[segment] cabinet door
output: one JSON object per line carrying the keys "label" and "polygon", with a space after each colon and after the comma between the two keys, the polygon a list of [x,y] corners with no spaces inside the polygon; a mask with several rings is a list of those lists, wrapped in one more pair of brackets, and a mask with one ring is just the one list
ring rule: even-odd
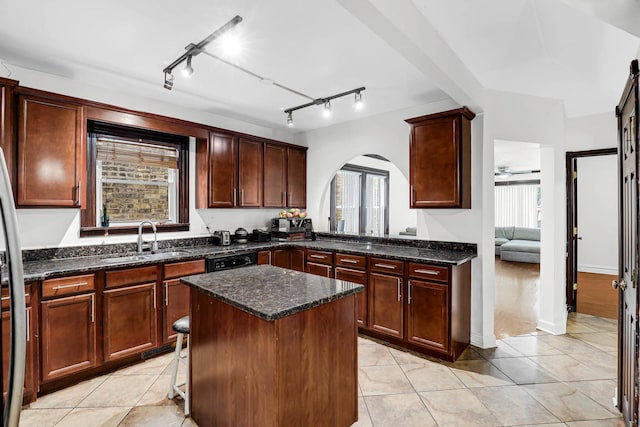
{"label": "cabinet door", "polygon": [[447,353],[449,349],[449,285],[411,279],[408,284],[408,341]]}
{"label": "cabinet door", "polygon": [[291,268],[291,265],[289,251],[288,249],[273,249],[272,252],[272,258],[271,256],[272,265],[283,268]]}
{"label": "cabinet door", "polygon": [[310,262],[306,262],[306,272],[312,274],[330,278],[334,277],[333,276],[333,267],[329,265],[319,264]]}
{"label": "cabinet door", "polygon": [[6,159],[8,172],[12,188],[15,188],[15,149],[13,137],[14,125],[13,90],[17,85],[18,81],[0,78],[0,146]]}
{"label": "cabinet door", "polygon": [[42,380],[45,381],[54,379],[89,368],[96,366],[96,336],[95,313],[95,293],[53,299],[41,303],[42,324],[41,335]]}
{"label": "cabinet door", "polygon": [[264,207],[282,207],[286,206],[287,176],[286,168],[287,164],[287,150],[286,146],[264,143]]}
{"label": "cabinet door", "polygon": [[[30,307],[26,307],[27,334],[26,347],[25,370],[23,397],[23,403],[27,404],[34,400],[37,391],[36,387],[35,376],[34,351],[35,333],[34,310]],[[6,396],[8,376],[8,369],[10,345],[10,311],[3,311],[1,316],[2,320],[2,332],[3,392]]]}
{"label": "cabinet door", "polygon": [[306,208],[306,150],[290,147],[288,148],[287,189],[287,206],[291,207]]}
{"label": "cabinet door", "polygon": [[239,161],[238,165],[239,175],[239,201],[238,206],[247,207],[261,207],[263,202],[263,159],[262,144],[263,143],[241,138],[239,142]]}
{"label": "cabinet door", "polygon": [[335,279],[348,281],[366,286],[364,290],[356,295],[356,307],[357,321],[359,326],[367,327],[367,275],[365,271],[354,270],[340,267],[335,267]]}
{"label": "cabinet door", "polygon": [[17,206],[28,206],[82,207],[83,188],[86,187],[85,154],[86,129],[83,108],[72,104],[26,96],[19,97],[18,128],[18,169]]}
{"label": "cabinet door", "polygon": [[293,248],[289,250],[290,254],[290,268],[297,271],[304,272],[305,270],[304,261],[305,263],[305,250],[303,249]]}
{"label": "cabinet door", "polygon": [[150,349],[155,347],[157,342],[156,291],[156,283],[150,283],[104,291],[104,359],[108,361]]}
{"label": "cabinet door", "polygon": [[164,320],[165,324],[164,331],[165,342],[176,340],[177,334],[172,327],[175,321],[185,316],[189,315],[190,289],[187,285],[181,283],[179,279],[173,279],[171,280],[164,280],[164,287],[165,301]]}
{"label": "cabinet door", "polygon": [[403,281],[402,277],[388,275],[376,273],[370,273],[368,282],[369,302],[370,327],[379,332],[392,336],[401,338],[403,335],[403,308],[402,293]]}
{"label": "cabinet door", "polygon": [[260,265],[270,265],[271,263],[271,251],[267,250],[263,250],[265,251],[259,251],[258,254],[257,264]]}
{"label": "cabinet door", "polygon": [[208,207],[212,208],[229,207],[235,207],[237,204],[237,167],[238,157],[237,139],[233,135],[221,133],[214,133],[210,133],[209,148],[208,177],[209,181],[208,190]]}

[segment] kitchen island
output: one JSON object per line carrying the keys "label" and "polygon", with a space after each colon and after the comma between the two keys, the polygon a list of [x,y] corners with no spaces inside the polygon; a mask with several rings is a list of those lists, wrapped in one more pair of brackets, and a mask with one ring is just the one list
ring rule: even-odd
{"label": "kitchen island", "polygon": [[363,290],[363,286],[347,282],[265,265],[183,277],[181,281],[191,287],[191,319],[190,342],[191,416],[199,426],[229,425],[276,426],[310,425],[317,426],[349,426],[357,420],[357,335],[355,294]]}

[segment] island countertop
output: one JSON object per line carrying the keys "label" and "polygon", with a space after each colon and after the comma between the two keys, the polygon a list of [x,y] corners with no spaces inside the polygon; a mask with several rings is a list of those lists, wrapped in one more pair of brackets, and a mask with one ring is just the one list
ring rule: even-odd
{"label": "island countertop", "polygon": [[270,321],[278,319],[324,304],[355,294],[364,290],[364,286],[345,281],[322,277],[269,265],[255,265],[242,268],[189,276],[181,278],[182,282],[205,293],[210,296],[265,320]]}

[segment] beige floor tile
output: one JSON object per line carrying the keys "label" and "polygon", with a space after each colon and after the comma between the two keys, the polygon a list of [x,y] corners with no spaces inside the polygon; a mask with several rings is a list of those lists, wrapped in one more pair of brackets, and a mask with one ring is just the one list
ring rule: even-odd
{"label": "beige floor tile", "polygon": [[364,396],[392,394],[409,393],[414,391],[410,383],[401,368],[396,365],[391,366],[379,366],[363,367],[359,369],[359,383]]}
{"label": "beige floor tile", "polygon": [[532,356],[530,359],[545,369],[561,381],[580,381],[606,379],[610,378],[608,371],[597,366],[587,363],[583,363],[569,355],[556,355],[554,356]]}
{"label": "beige floor tile", "polygon": [[401,365],[402,369],[416,391],[429,391],[455,389],[465,388],[464,384],[460,381],[456,375],[451,371],[449,367],[436,363],[427,363],[425,364]]}
{"label": "beige floor tile", "polygon": [[89,380],[85,381],[70,387],[36,398],[38,399],[29,406],[32,408],[74,408],[93,391],[105,381],[109,376],[102,376]]}
{"label": "beige floor tile", "polygon": [[[179,378],[184,378],[186,375],[186,365],[183,363],[178,363],[178,367],[177,376]],[[174,363],[172,362],[171,362],[161,371],[161,375],[171,375]]]}
{"label": "beige floor tile", "polygon": [[476,348],[470,346],[461,354],[457,360],[457,361],[470,360],[481,360],[485,358],[478,352]]}
{"label": "beige floor tile", "polygon": [[517,427],[567,427],[567,424],[563,423],[545,423],[543,424],[532,424],[520,425]]}
{"label": "beige floor tile", "polygon": [[365,401],[364,397],[358,397],[358,419],[356,423],[352,424],[352,427],[371,427],[373,426]]}
{"label": "beige floor tile", "polygon": [[555,348],[566,354],[591,353],[599,351],[596,347],[574,337],[570,335],[548,335],[550,336],[541,337],[540,339]]}
{"label": "beige floor tile", "polygon": [[479,354],[486,359],[508,358],[515,357],[523,357],[523,354],[502,340],[498,340],[496,343],[496,347],[485,349],[477,349]]}
{"label": "beige floor tile", "polygon": [[513,382],[497,368],[489,362],[484,360],[470,360],[466,361],[460,361],[450,366],[453,373],[469,388],[513,385]]}
{"label": "beige floor tile", "polygon": [[506,387],[476,388],[472,390],[473,394],[494,414],[499,421],[505,425],[517,425],[527,423],[547,423],[561,421],[524,390],[517,386],[508,386]]}
{"label": "beige floor tile", "polygon": [[574,387],[610,411],[613,415],[618,416],[620,413],[613,403],[612,399],[615,394],[617,386],[616,381],[612,380],[597,380],[595,381],[590,381],[572,382],[568,384]]}
{"label": "beige floor tile", "polygon": [[186,417],[183,422],[181,426],[182,427],[198,427],[197,423],[191,418],[190,417]]}
{"label": "beige floor tile", "polygon": [[432,363],[430,362],[440,363],[441,360],[425,355],[421,354],[389,347],[391,353],[399,365],[411,364]]}
{"label": "beige floor tile", "polygon": [[45,409],[24,409],[21,413],[19,424],[20,427],[53,427],[66,415],[72,410],[69,408],[51,409],[47,408]]}
{"label": "beige floor tile", "polygon": [[573,354],[570,356],[584,364],[594,367],[597,367],[607,373],[607,378],[612,379],[617,379],[617,357],[615,353],[609,353],[599,350],[589,354]]}
{"label": "beige floor tile", "polygon": [[[150,406],[169,405],[173,405],[174,401],[167,398],[171,377],[170,375],[160,375],[147,391],[144,394],[136,404],[136,406]],[[178,377],[178,384],[184,380]],[[177,399],[182,399],[178,397]]]}
{"label": "beige floor tile", "polygon": [[483,426],[500,426],[501,424],[491,412],[480,401],[469,389],[461,389],[455,390],[424,392],[418,393],[433,417],[440,427],[450,426],[454,427]]}
{"label": "beige floor tile", "polygon": [[404,394],[365,397],[366,404],[369,409],[372,422],[374,426],[384,426],[423,427],[436,426],[435,421],[416,393]]}
{"label": "beige floor tile", "polygon": [[132,409],[121,423],[119,427],[128,427],[132,426],[139,427],[180,427],[183,423],[185,419],[183,412],[179,408],[172,406],[140,406]]}
{"label": "beige floor tile", "polygon": [[603,351],[608,352],[612,352],[617,351],[617,334],[613,332],[599,332],[595,333],[587,333],[569,334],[569,336],[576,338],[585,342]]}
{"label": "beige floor tile", "polygon": [[568,319],[566,329],[567,334],[584,333],[589,333],[598,332],[598,330],[584,323],[574,320]]}
{"label": "beige floor tile", "polygon": [[68,413],[56,426],[57,427],[99,426],[102,427],[114,427],[118,426],[132,408],[126,407],[108,407],[106,408],[77,408]]}
{"label": "beige floor tile", "polygon": [[367,366],[390,365],[395,365],[397,364],[388,347],[375,343],[372,345],[358,345],[358,362],[359,366]]}
{"label": "beige floor tile", "polygon": [[570,422],[566,423],[568,427],[626,427],[624,422],[620,417],[615,419],[584,421]]}
{"label": "beige floor tile", "polygon": [[541,384],[521,386],[552,413],[562,421],[589,420],[594,420],[611,418],[611,413],[591,399],[578,391],[575,387],[562,383],[552,383],[550,384]]}
{"label": "beige floor tile", "polygon": [[[164,369],[172,362],[173,352],[169,353],[158,356],[119,370],[113,373],[113,375],[157,375],[159,371]],[[187,350],[184,348],[183,352]]]}
{"label": "beige floor tile", "polygon": [[559,381],[552,374],[528,358],[524,357],[518,358],[510,358],[494,359],[489,361],[494,365],[502,372],[508,376],[515,384],[530,384],[555,382]]}
{"label": "beige floor tile", "polygon": [[155,375],[121,375],[110,377],[83,400],[78,406],[85,407],[134,406],[159,376]]}
{"label": "beige floor tile", "polygon": [[360,345],[364,344],[365,345],[372,344],[376,344],[376,342],[368,338],[369,337],[358,336],[358,344]]}
{"label": "beige floor tile", "polygon": [[617,333],[618,329],[618,323],[616,319],[611,319],[600,317],[593,316],[590,318],[586,318],[581,320],[581,322],[590,327],[599,331],[612,332]]}
{"label": "beige floor tile", "polygon": [[562,354],[561,351],[539,339],[542,337],[530,336],[522,336],[505,338],[503,341],[526,356],[545,355],[551,355]]}

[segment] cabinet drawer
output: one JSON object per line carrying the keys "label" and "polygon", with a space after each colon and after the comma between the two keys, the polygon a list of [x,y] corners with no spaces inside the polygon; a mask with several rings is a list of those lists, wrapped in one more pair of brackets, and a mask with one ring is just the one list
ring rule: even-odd
{"label": "cabinet drawer", "polygon": [[402,275],[404,268],[404,262],[402,261],[371,257],[370,260],[370,270],[373,272],[378,272],[382,273]]}
{"label": "cabinet drawer", "polygon": [[366,269],[366,256],[354,255],[350,254],[336,253],[335,256],[335,262],[336,266],[342,266],[350,268],[359,269]]}
{"label": "cabinet drawer", "polygon": [[164,265],[164,279],[176,278],[193,274],[205,273],[205,264],[204,260],[197,260],[195,261],[190,261],[173,263]]}
{"label": "cabinet drawer", "polygon": [[156,266],[152,266],[146,267],[128,269],[106,272],[106,279],[105,288],[111,288],[126,285],[155,282],[157,278],[157,270]]}
{"label": "cabinet drawer", "polygon": [[307,250],[306,259],[309,262],[330,265],[333,263],[333,254],[330,252],[321,251],[313,250]]}
{"label": "cabinet drawer", "polygon": [[423,264],[413,263],[409,263],[409,277],[421,278],[427,280],[444,282],[448,282],[449,278],[449,268],[444,266],[438,266]]}
{"label": "cabinet drawer", "polygon": [[333,277],[333,269],[330,265],[313,263],[309,261],[306,265],[306,271],[307,273],[329,278]]}
{"label": "cabinet drawer", "polygon": [[89,275],[76,276],[53,279],[47,279],[42,282],[42,296],[45,298],[71,294],[93,290],[95,289],[94,282],[94,273]]}
{"label": "cabinet drawer", "polygon": [[[9,310],[9,299],[10,301],[9,291],[8,287],[3,287],[1,291],[1,305],[2,311]],[[31,292],[31,284],[27,284],[25,287],[25,298],[26,306],[30,306],[31,300],[30,302]]]}

